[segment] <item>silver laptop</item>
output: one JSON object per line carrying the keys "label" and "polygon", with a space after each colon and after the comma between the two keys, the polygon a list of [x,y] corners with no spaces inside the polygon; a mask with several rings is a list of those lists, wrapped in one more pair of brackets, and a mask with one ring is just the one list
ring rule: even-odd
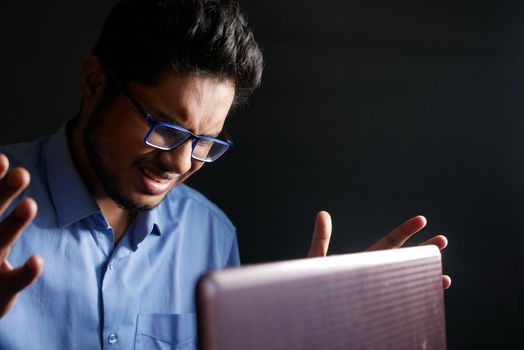
{"label": "silver laptop", "polygon": [[197,300],[199,344],[201,350],[235,350],[384,349],[446,349],[445,318],[442,279],[441,254],[435,246],[421,247],[333,256],[325,258],[306,259],[255,265],[232,269],[211,272],[201,278],[197,287]]}

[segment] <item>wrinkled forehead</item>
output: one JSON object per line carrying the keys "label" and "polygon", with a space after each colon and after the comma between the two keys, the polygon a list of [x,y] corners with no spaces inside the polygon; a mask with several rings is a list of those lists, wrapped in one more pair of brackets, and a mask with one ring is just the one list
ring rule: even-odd
{"label": "wrinkled forehead", "polygon": [[230,80],[220,79],[199,74],[181,74],[171,71],[164,74],[156,85],[144,85],[134,82],[129,82],[128,87],[143,105],[146,111],[158,119],[182,125],[196,134],[216,134],[220,132],[235,98],[235,90],[234,83]]}

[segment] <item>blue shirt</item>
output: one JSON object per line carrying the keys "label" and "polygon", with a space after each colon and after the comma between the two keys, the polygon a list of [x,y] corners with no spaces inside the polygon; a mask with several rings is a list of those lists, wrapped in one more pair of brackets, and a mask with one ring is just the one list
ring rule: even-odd
{"label": "blue shirt", "polygon": [[20,294],[15,305],[0,322],[0,349],[196,349],[196,331],[194,289],[198,277],[207,270],[239,265],[239,258],[235,229],[222,211],[197,192],[184,185],[179,185],[171,191],[159,206],[147,212],[140,213],[116,246],[112,229],[101,213],[76,169],[70,155],[64,125],[54,136],[41,139],[34,142],[1,147],[0,151],[9,157],[11,166],[24,166],[31,174],[31,184],[24,194],[37,200],[39,210],[35,219],[13,246],[8,258],[12,266],[20,266],[32,254],[40,254],[45,260],[45,270],[38,280]]}

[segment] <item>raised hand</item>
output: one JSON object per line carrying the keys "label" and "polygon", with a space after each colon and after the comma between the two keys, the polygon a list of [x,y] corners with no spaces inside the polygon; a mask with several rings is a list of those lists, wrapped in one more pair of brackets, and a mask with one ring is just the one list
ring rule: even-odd
{"label": "raised hand", "polygon": [[[417,216],[408,220],[399,226],[368,248],[367,251],[390,249],[400,248],[409,238],[424,228],[428,221],[422,216]],[[324,211],[317,213],[314,230],[313,237],[308,255],[308,257],[319,257],[326,256],[328,251],[332,228],[332,224],[330,214]],[[438,235],[421,244],[424,245],[435,245],[441,250],[447,246],[448,242],[445,236]],[[446,290],[451,284],[451,278],[445,274],[443,277],[443,286]]]}
{"label": "raised hand", "polygon": [[[0,318],[4,316],[15,303],[18,293],[37,279],[43,270],[43,260],[41,257],[34,255],[29,258],[23,266],[13,268],[7,259],[12,246],[17,239],[22,233],[24,228],[28,225],[35,216],[37,211],[37,207],[35,201],[29,198],[23,198],[16,206],[0,223]],[[9,161],[5,155],[0,154],[0,215],[5,211],[16,197],[29,185],[30,179],[28,171],[22,168],[16,168],[9,172]]]}

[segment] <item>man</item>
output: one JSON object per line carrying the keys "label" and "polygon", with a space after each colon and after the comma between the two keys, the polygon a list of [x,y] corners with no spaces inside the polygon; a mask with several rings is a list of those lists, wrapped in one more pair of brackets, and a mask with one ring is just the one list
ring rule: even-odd
{"label": "man", "polygon": [[[201,195],[181,183],[207,163],[217,160],[231,145],[223,126],[232,107],[242,103],[260,83],[263,64],[261,52],[235,0],[124,0],[111,11],[92,55],[85,60],[80,75],[80,87],[83,98],[79,115],[64,124],[56,134],[30,143],[3,147],[0,159],[0,212],[4,214],[0,227],[0,315],[0,349],[66,348],[70,349],[121,348],[151,349],[162,348],[192,349],[196,347],[196,337],[193,293],[196,279],[207,270],[239,265],[239,258],[234,226],[220,210]],[[398,248],[412,235],[424,227],[425,219],[419,215],[400,226],[370,249]],[[317,217],[309,256],[326,256],[331,230],[331,222],[328,213],[320,212]],[[445,248],[446,238],[438,235],[426,243]],[[449,278],[444,276],[444,287],[449,286]]]}

